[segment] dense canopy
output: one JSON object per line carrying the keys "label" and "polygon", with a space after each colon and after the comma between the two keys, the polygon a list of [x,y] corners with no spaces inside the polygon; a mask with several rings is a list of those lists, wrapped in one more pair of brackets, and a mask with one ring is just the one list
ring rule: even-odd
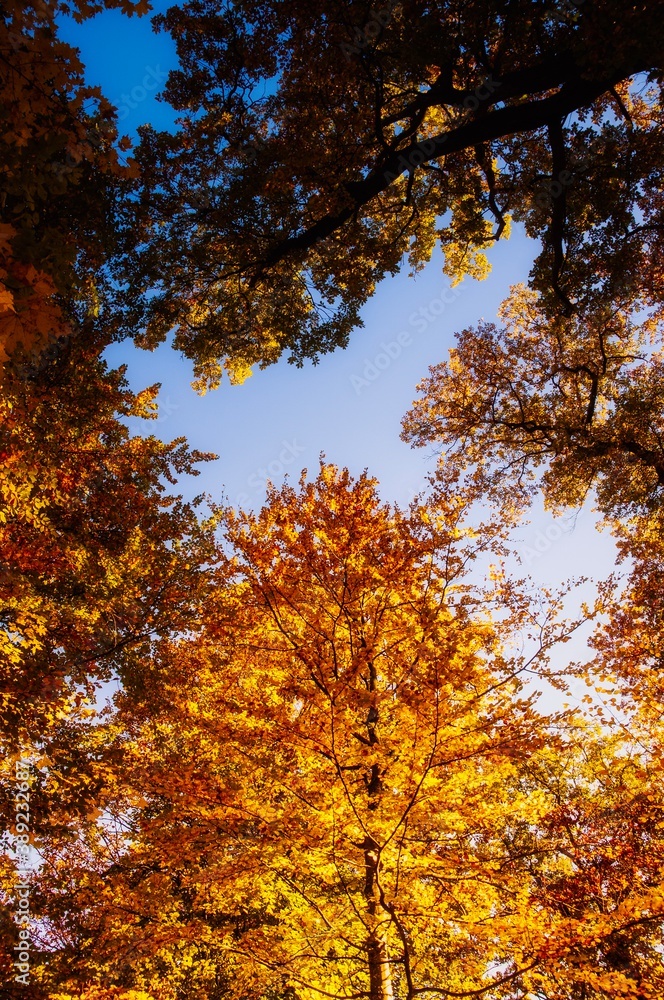
{"label": "dense canopy", "polygon": [[121,272],[127,284],[125,330],[154,345],[175,327],[177,347],[195,361],[203,385],[217,383],[224,358],[234,378],[243,378],[252,363],[271,364],[285,351],[296,363],[346,343],[378,281],[403,266],[422,267],[438,241],[445,254],[445,269],[454,279],[486,273],[486,247],[509,234],[510,220],[521,222],[541,246],[530,280],[543,294],[547,313],[568,312],[619,296],[650,307],[662,299],[662,68],[664,7],[658,2],[624,4],[606,0],[561,4],[543,0],[450,3],[409,0],[374,9],[367,2],[194,0],[172,8],[156,21],[176,42],[180,64],[169,76],[164,95],[183,117],[175,136],[146,128],[137,155],[143,170],[139,216],[145,228],[139,252]]}
{"label": "dense canopy", "polygon": [[[653,716],[635,722],[634,734],[601,735],[578,714],[547,718],[536,712],[522,680],[545,671],[552,645],[565,639],[566,628],[537,617],[527,597],[495,575],[481,590],[467,580],[469,558],[486,548],[491,532],[478,541],[463,523],[463,507],[442,500],[436,514],[416,506],[407,515],[379,504],[374,483],[324,465],[315,481],[273,492],[258,515],[223,513],[224,553],[197,639],[159,644],[154,663],[160,697],[124,698],[107,738],[119,764],[99,796],[103,813],[76,822],[77,839],[56,834],[45,842],[48,885],[38,885],[50,962],[38,973],[76,997],[92,982],[115,982],[158,998],[279,997],[387,1000],[420,996],[598,998],[617,995],[654,999],[664,984],[658,946],[661,915],[661,808],[655,801],[663,763],[660,751],[639,747],[638,728],[647,720],[651,738],[660,732]],[[510,651],[507,636],[524,627],[533,634],[527,652]]]}
{"label": "dense canopy", "polygon": [[[472,1000],[659,1000],[664,990],[664,732],[664,400],[662,322],[663,4],[583,0],[424,2],[190,0],[154,19],[175,40],[178,58],[163,94],[181,116],[172,133],[143,126],[137,147],[118,133],[116,108],[86,80],[79,54],[58,35],[62,13],[82,20],[107,9],[144,16],[144,0],[0,0],[0,749],[0,997],[4,1000]],[[539,243],[528,286],[515,286],[497,318],[459,331],[455,348],[430,370],[404,423],[404,438],[441,456],[430,488],[403,510],[380,498],[377,481],[325,462],[250,512],[178,496],[178,480],[215,456],[127,429],[129,416],[156,417],[158,385],[131,391],[125,366],[112,370],[103,352],[122,337],[151,348],[168,336],[195,364],[199,390],[218,384],[224,365],[233,383],[284,354],[298,364],[346,343],[381,277],[426,265],[439,243],[452,281],[487,274],[486,247],[508,237],[514,221]],[[591,501],[615,539],[625,572],[597,582],[595,592],[536,587],[514,567],[513,531],[538,497],[556,511]]]}

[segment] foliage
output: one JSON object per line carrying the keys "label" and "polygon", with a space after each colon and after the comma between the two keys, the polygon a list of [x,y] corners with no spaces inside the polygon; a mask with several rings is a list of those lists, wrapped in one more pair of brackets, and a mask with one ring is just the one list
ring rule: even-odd
{"label": "foliage", "polygon": [[[110,371],[98,357],[98,349],[78,338],[35,369],[23,368],[24,379],[6,379],[0,409],[0,742],[0,808],[3,848],[8,849],[15,823],[15,760],[29,762],[35,779],[30,798],[30,834],[36,841],[56,831],[65,834],[76,817],[90,814],[114,758],[98,715],[103,703],[101,684],[122,684],[127,692],[143,689],[149,648],[161,637],[191,629],[197,604],[204,599],[209,561],[214,558],[213,525],[204,521],[192,506],[168,494],[164,485],[178,474],[195,473],[194,463],[210,456],[189,451],[181,438],[167,445],[152,437],[130,437],[123,418],[131,415],[156,416],[156,386],[136,395],[128,390],[122,371]],[[11,853],[3,864],[0,939],[0,967],[11,969],[16,933],[9,918],[9,899],[17,879]]]}
{"label": "foliage", "polygon": [[417,446],[435,443],[441,450],[441,466],[450,463],[457,476],[461,468],[471,476],[484,496],[513,502],[520,493],[525,500],[542,488],[546,504],[555,508],[581,503],[593,489],[600,512],[615,520],[654,510],[661,502],[664,468],[662,445],[664,390],[661,319],[637,317],[621,303],[606,303],[601,309],[549,320],[543,312],[537,295],[517,286],[500,310],[501,328],[487,322],[460,333],[448,361],[435,365],[419,387],[420,396],[404,420],[404,438]]}
{"label": "foliage", "polygon": [[[160,643],[154,662],[158,709],[150,692],[144,710],[130,697],[122,699],[116,728],[108,733],[122,760],[100,797],[105,819],[80,824],[76,840],[45,842],[48,882],[37,882],[49,959],[43,980],[76,997],[96,983],[146,992],[151,997],[409,998],[422,995],[596,999],[611,994],[654,999],[662,985],[657,929],[662,913],[658,766],[623,736],[605,737],[570,715],[548,720],[538,715],[521,679],[547,662],[547,647],[565,639],[567,626],[533,624],[531,603],[497,571],[485,588],[472,588],[464,568],[486,545],[463,526],[463,507],[443,497],[437,514],[417,507],[405,514],[379,504],[373,481],[323,466],[315,482],[273,492],[259,515],[224,514],[226,555],[195,640]],[[528,656],[510,651],[507,636],[531,623],[538,638]]]}
{"label": "foliage", "polygon": [[245,377],[252,364],[269,365],[285,352],[296,364],[346,343],[363,305],[383,276],[397,272],[405,259],[419,270],[438,242],[446,255],[445,271],[457,281],[467,274],[482,278],[488,267],[484,250],[509,232],[510,217],[521,222],[542,247],[530,278],[550,314],[585,309],[607,297],[654,305],[661,302],[662,123],[661,106],[662,5],[596,0],[571,5],[529,0],[455,3],[406,0],[374,10],[364,1],[189,0],[155,19],[176,42],[180,66],[170,74],[164,96],[181,114],[179,132],[167,135],[146,126],[137,155],[142,174],[140,202],[136,206],[136,239],[116,273],[124,284],[122,329],[151,348],[175,328],[175,345],[194,361],[201,388],[218,384],[224,362],[233,379]]}
{"label": "foliage", "polygon": [[152,437],[131,437],[121,417],[131,415],[156,416],[156,386],[137,395],[128,391],[122,371],[108,371],[94,348],[72,348],[30,379],[8,384],[2,401],[0,496],[0,549],[2,601],[2,720],[4,733],[44,733],[49,721],[87,680],[126,673],[139,646],[149,644],[150,636],[184,628],[208,552],[204,522],[199,524],[192,507],[165,493],[164,479],[174,483],[175,473],[196,473],[192,463],[212,456],[189,452],[181,438],[167,445]]}
{"label": "foliage", "polygon": [[[86,87],[77,53],[56,34],[57,14],[83,19],[105,8],[145,14],[145,0],[5,1],[0,9],[0,383],[0,814],[0,970],[3,1000],[407,1000],[436,996],[518,1000],[655,1000],[664,992],[662,831],[664,609],[661,103],[662,3],[589,2],[391,3],[381,10],[334,0],[188,0],[156,20],[176,39],[181,66],[169,78],[165,95],[182,115],[175,135],[144,128],[135,162],[100,91]],[[224,364],[233,383],[286,352],[297,364],[346,342],[378,280],[403,266],[423,267],[439,243],[453,281],[487,274],[486,247],[508,234],[512,218],[541,243],[528,288],[516,288],[494,323],[463,331],[448,362],[434,367],[404,425],[407,440],[444,449],[433,492],[404,511],[379,502],[376,481],[322,463],[316,479],[274,491],[258,514],[216,508],[209,518],[168,489],[209,455],[127,432],[127,416],[155,416],[157,385],[135,394],[100,358],[111,338],[130,334],[151,348],[175,328],[175,345],[194,360],[200,389],[217,384]],[[510,529],[539,488],[552,508],[578,504],[592,492],[630,568],[627,582],[603,581],[596,607],[568,621],[563,594],[535,594],[501,568]],[[565,692],[580,678],[594,688],[600,707],[541,715],[535,704],[545,682]],[[30,984],[14,981],[17,891],[27,877],[32,917]],[[39,861],[28,876],[21,865],[15,764],[29,771],[30,837]],[[563,644],[587,619],[596,618],[590,662],[569,663]]]}
{"label": "foliage", "polygon": [[107,0],[103,3],[7,0],[0,10],[0,178],[2,189],[0,204],[0,364],[4,370],[9,359],[34,361],[50,344],[71,335],[71,322],[99,315],[105,297],[103,267],[117,244],[116,202],[136,174],[136,166],[116,149],[115,111],[97,88],[85,86],[78,52],[57,37],[56,15],[69,12],[80,20],[103,8],[120,7],[127,13],[146,11],[145,1]]}

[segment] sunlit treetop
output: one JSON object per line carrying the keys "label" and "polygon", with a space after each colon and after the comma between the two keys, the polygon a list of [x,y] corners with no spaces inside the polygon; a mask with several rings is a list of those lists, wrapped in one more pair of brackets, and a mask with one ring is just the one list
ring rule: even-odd
{"label": "sunlit treetop", "polygon": [[157,26],[173,34],[180,62],[169,78],[164,96],[182,115],[174,136],[145,127],[139,154],[143,188],[127,231],[126,258],[118,273],[124,283],[124,330],[151,347],[175,329],[175,346],[194,360],[201,387],[218,384],[223,361],[235,380],[243,378],[253,363],[270,364],[283,354],[296,364],[346,343],[378,281],[405,265],[421,268],[439,241],[451,279],[487,274],[486,248],[509,233],[510,219],[521,222],[541,246],[531,277],[549,312],[571,312],[615,291],[650,304],[661,300],[661,90],[663,5],[595,0],[448,3],[413,0],[373,8],[367,3],[326,0],[278,2],[194,0],[157,17]]}
{"label": "sunlit treetop", "polygon": [[[495,575],[484,587],[473,588],[466,575],[471,552],[494,547],[484,532],[473,541],[460,530],[461,507],[400,512],[381,504],[373,480],[323,465],[315,480],[273,491],[257,514],[224,513],[220,524],[228,544],[195,637],[158,643],[146,658],[152,670],[149,713],[136,698],[122,697],[107,736],[116,761],[115,778],[101,778],[98,812],[76,820],[77,840],[58,831],[44,837],[45,864],[33,892],[48,948],[35,959],[35,978],[61,1000],[286,1000],[411,1000],[432,995],[500,1000],[602,1000],[615,996],[652,1000],[661,995],[662,836],[657,743],[643,751],[622,730],[600,733],[573,712],[542,718],[521,682],[529,670],[544,670],[551,644],[565,640],[570,625],[540,620],[527,596]],[[517,651],[509,637],[522,628],[533,633],[533,654]],[[650,719],[653,742],[662,728]]]}
{"label": "sunlit treetop", "polygon": [[448,463],[457,477],[461,469],[475,481],[485,498],[515,500],[519,494],[527,500],[542,487],[546,504],[553,508],[580,503],[595,489],[599,509],[612,519],[646,513],[661,505],[664,482],[664,453],[662,449],[662,418],[664,394],[661,322],[654,317],[636,316],[616,302],[580,315],[547,321],[537,295],[517,285],[499,311],[501,324],[483,323],[459,333],[448,360],[432,367],[420,386],[420,396],[404,419],[404,438],[417,446],[434,444],[441,449],[441,471]]}

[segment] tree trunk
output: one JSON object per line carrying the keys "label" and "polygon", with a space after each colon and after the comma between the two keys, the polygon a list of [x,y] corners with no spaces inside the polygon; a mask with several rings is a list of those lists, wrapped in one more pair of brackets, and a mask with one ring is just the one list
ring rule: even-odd
{"label": "tree trunk", "polygon": [[387,916],[380,903],[378,880],[379,857],[378,844],[372,839],[367,837],[364,844],[365,876],[365,894],[371,930],[371,934],[366,945],[367,949],[369,976],[369,992],[370,1000],[393,1000],[393,993],[391,977],[391,969],[385,937],[385,920]]}
{"label": "tree trunk", "polygon": [[[387,916],[380,902],[379,874],[380,860],[379,844],[368,834],[364,843],[365,883],[365,895],[370,922],[371,934],[367,943],[367,949],[369,976],[369,1000],[393,1000],[392,978],[384,927]],[[381,774],[378,764],[374,763],[365,779],[367,789],[369,810],[375,809],[382,790]],[[374,700],[370,708],[366,721],[368,745],[375,746],[378,742],[376,728],[378,721],[378,711]],[[370,662],[369,691],[374,694],[376,682],[375,666]]]}
{"label": "tree trunk", "polygon": [[389,960],[385,942],[377,936],[370,940],[367,946],[370,984],[369,988],[370,1000],[393,1000],[393,993]]}

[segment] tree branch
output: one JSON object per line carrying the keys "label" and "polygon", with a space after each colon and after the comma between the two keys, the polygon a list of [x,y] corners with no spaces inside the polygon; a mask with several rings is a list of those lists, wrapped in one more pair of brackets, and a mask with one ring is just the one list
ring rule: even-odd
{"label": "tree branch", "polygon": [[353,217],[361,207],[389,188],[392,183],[415,163],[419,165],[491,140],[503,139],[515,134],[531,132],[594,102],[620,80],[641,70],[641,65],[634,65],[615,72],[611,77],[595,81],[578,79],[568,80],[558,93],[544,99],[499,109],[478,119],[461,125],[451,131],[427,138],[425,152],[422,142],[413,142],[384,158],[364,179],[343,184],[344,192],[353,199],[339,211],[325,215],[296,235],[278,241],[274,247],[246,270],[253,271],[250,282],[255,287],[267,269],[292,256],[297,256],[331,236]]}

